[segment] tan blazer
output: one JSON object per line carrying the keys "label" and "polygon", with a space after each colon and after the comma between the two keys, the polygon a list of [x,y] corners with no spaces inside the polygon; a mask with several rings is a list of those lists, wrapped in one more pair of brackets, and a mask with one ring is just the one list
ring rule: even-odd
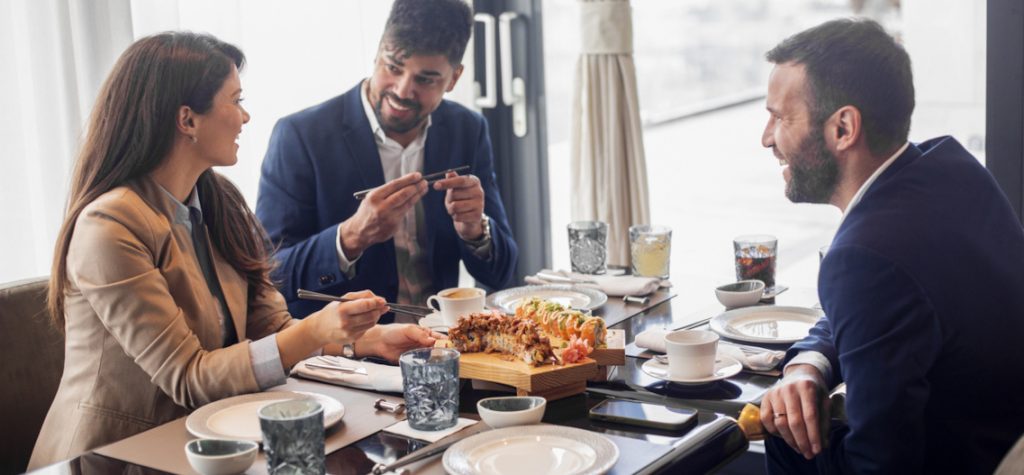
{"label": "tan blazer", "polygon": [[295,323],[287,313],[285,301],[277,291],[263,293],[251,307],[247,304],[247,282],[214,249],[212,257],[240,343],[223,349],[217,301],[208,288],[194,251],[185,216],[176,218],[173,199],[149,178],[109,191],[87,206],[77,221],[68,253],[67,270],[70,284],[66,299],[66,353],[62,380],[36,443],[29,470],[60,461],[186,415],[197,407],[225,397],[259,391],[251,364],[249,339],[258,339]]}

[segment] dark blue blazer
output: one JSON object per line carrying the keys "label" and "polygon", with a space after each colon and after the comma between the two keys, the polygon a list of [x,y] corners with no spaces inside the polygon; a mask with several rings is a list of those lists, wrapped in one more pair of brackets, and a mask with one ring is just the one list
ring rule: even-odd
{"label": "dark blue blazer", "polygon": [[[384,175],[377,147],[360,99],[361,83],[344,94],[281,119],[274,127],[262,167],[256,213],[277,249],[275,256],[278,266],[273,275],[293,315],[301,318],[323,307],[324,303],[296,300],[297,288],[339,295],[351,291],[369,289],[391,301],[397,298],[398,282],[394,242],[390,240],[368,247],[357,262],[355,276],[350,280],[340,271],[336,249],[337,225],[354,214],[361,202],[352,197],[354,192],[384,184]],[[489,216],[493,246],[490,260],[478,259],[457,235],[451,218],[446,212],[443,192],[431,191],[423,198],[427,239],[422,245],[432,272],[434,291],[457,285],[460,259],[477,282],[492,288],[504,288],[513,277],[517,251],[496,183],[487,124],[481,115],[449,101],[443,101],[432,115],[424,152],[423,173],[431,173],[467,164],[480,180],[485,193],[485,213]]]}
{"label": "dark blue blazer", "polygon": [[818,293],[827,317],[822,319],[808,338],[794,346],[789,357],[802,350],[820,351],[830,359],[836,377],[847,383],[846,409],[849,427],[833,432],[829,448],[818,462],[840,473],[991,473],[1024,429],[1024,230],[990,173],[954,139],[943,137],[912,145],[885,170],[843,221],[820,267]]}

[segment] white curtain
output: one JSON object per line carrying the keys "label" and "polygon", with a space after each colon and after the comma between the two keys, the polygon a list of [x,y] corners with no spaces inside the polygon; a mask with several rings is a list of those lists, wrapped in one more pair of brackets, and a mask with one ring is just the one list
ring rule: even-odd
{"label": "white curtain", "polygon": [[65,205],[69,176],[82,128],[98,89],[117,56],[133,40],[128,0],[69,1],[65,0],[8,0],[0,2],[0,63],[5,67],[0,77],[0,135],[0,282],[48,274],[55,240]]}
{"label": "white curtain", "polygon": [[632,10],[628,0],[581,0],[580,5],[582,46],[576,69],[576,91],[573,102],[571,150],[571,163],[573,171],[572,220],[603,220],[609,224],[608,247],[608,265],[626,266],[630,264],[628,236],[628,226],[650,222],[647,176],[640,118],[635,68],[632,55]]}

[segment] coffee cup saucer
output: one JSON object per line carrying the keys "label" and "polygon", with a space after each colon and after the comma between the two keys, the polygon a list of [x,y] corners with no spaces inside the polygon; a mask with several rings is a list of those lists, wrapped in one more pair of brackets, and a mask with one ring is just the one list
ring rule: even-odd
{"label": "coffee cup saucer", "polygon": [[671,376],[669,372],[669,365],[658,361],[654,359],[650,359],[644,363],[641,368],[643,372],[652,377],[661,380],[682,384],[703,384],[721,380],[734,376],[742,370],[742,364],[734,358],[724,355],[717,355],[713,374],[705,377],[697,378],[683,378]]}
{"label": "coffee cup saucer", "polygon": [[450,327],[444,322],[440,312],[434,312],[425,316],[418,321],[419,326],[427,328],[442,333],[447,333]]}

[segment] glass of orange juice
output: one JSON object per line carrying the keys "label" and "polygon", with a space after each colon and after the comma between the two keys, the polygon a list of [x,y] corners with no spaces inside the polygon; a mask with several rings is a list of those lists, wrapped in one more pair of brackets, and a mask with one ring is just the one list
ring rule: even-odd
{"label": "glass of orange juice", "polygon": [[642,224],[631,226],[629,230],[629,234],[633,275],[665,279],[669,278],[671,242],[672,229],[667,226]]}

